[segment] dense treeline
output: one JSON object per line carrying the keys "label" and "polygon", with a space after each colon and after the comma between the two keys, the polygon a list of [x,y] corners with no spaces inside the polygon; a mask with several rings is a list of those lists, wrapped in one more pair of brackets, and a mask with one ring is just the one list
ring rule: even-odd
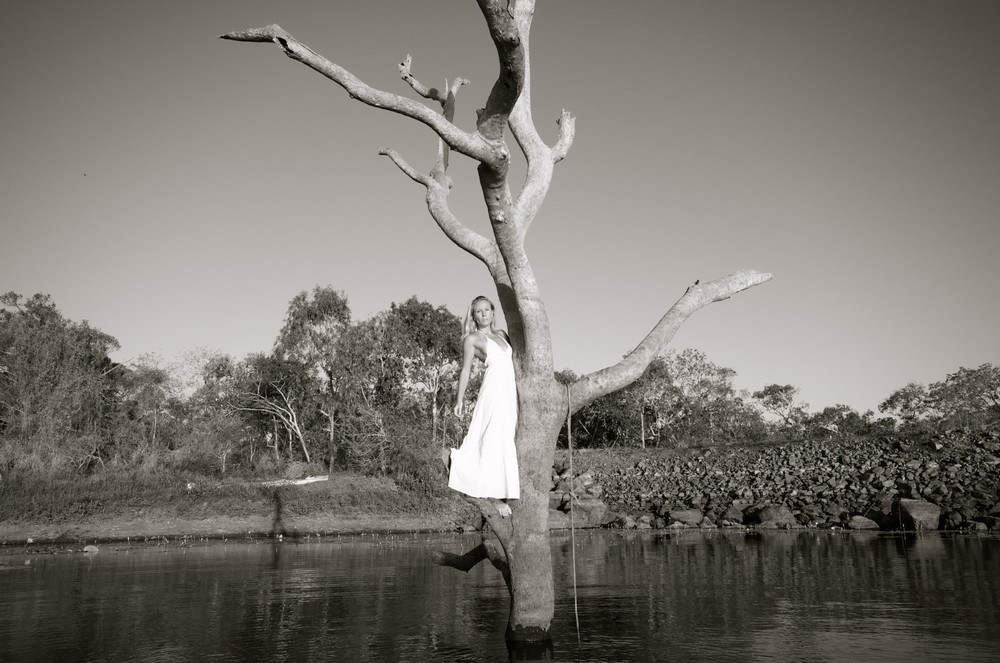
{"label": "dense treeline", "polygon": [[173,366],[164,366],[156,357],[144,357],[125,365],[108,358],[119,347],[115,339],[85,324],[65,320],[49,297],[40,294],[26,299],[12,292],[2,296],[0,315],[0,474],[22,471],[37,473],[93,472],[113,468],[200,474],[250,473],[269,476],[341,468],[420,481],[441,446],[455,443],[456,423],[445,416],[453,400],[460,350],[461,323],[452,312],[412,298],[366,320],[352,323],[346,295],[330,288],[317,288],[293,298],[271,351],[237,358],[200,352]]}
{"label": "dense treeline", "polygon": [[[169,367],[151,356],[121,365],[108,357],[119,345],[112,335],[64,318],[46,294],[24,298],[12,292],[0,297],[0,475],[89,473],[116,470],[216,475],[277,476],[340,469],[391,476],[415,487],[429,482],[440,448],[458,445],[463,424],[451,415],[461,350],[461,321],[447,309],[411,298],[368,319],[353,322],[345,293],[319,286],[292,299],[271,351],[238,358],[201,352]],[[671,448],[817,439],[880,438],[893,435],[921,439],[1000,424],[1000,369],[988,363],[974,369],[963,368],[932,385],[907,384],[880,404],[880,415],[837,404],[811,413],[793,385],[768,385],[753,393],[733,388],[734,370],[714,365],[703,353],[690,349],[657,358],[637,383],[588,405],[573,418],[573,444],[578,447],[626,446]],[[567,370],[556,377],[568,382],[574,375]]]}

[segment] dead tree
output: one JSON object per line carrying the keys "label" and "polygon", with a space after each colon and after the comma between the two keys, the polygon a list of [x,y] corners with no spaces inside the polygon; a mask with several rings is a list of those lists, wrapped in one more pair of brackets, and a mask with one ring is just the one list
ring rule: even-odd
{"label": "dead tree", "polygon": [[[478,110],[475,131],[464,131],[453,123],[456,94],[466,81],[458,77],[443,89],[427,88],[412,75],[409,55],[399,66],[401,77],[419,97],[441,105],[441,112],[419,100],[375,89],[295,39],[278,25],[223,34],[226,40],[275,43],[289,58],[299,61],[343,87],[354,100],[411,118],[429,127],[440,138],[436,165],[427,173],[418,171],[392,149],[381,150],[405,175],[426,189],[426,204],[433,219],[450,240],[485,264],[494,281],[514,350],[519,409],[516,443],[520,468],[521,498],[513,507],[513,517],[503,520],[487,499],[476,501],[496,536],[463,555],[439,553],[436,562],[464,570],[487,558],[503,573],[511,595],[507,640],[513,644],[548,642],[555,604],[548,524],[550,476],[558,433],[569,408],[575,411],[599,397],[632,383],[664,348],[681,324],[698,309],[771,279],[771,274],[744,270],[711,282],[690,285],[642,341],[618,363],[580,378],[567,388],[554,379],[549,323],[536,281],[524,249],[524,238],[549,188],[555,165],[565,158],[574,140],[575,122],[570,112],[561,112],[557,141],[551,146],[544,143],[536,130],[531,111],[529,52],[529,32],[535,8],[535,0],[477,0],[500,58],[498,75],[483,108]],[[450,150],[477,161],[479,180],[492,228],[492,238],[473,231],[452,214],[448,199],[452,181],[448,175]],[[523,155],[527,172],[519,190],[513,192],[508,179],[512,156],[506,141],[508,130]]]}

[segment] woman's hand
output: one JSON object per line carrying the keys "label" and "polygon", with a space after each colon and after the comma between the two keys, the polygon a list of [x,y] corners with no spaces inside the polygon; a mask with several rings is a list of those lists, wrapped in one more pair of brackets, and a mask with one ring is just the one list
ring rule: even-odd
{"label": "woman's hand", "polygon": [[454,413],[457,417],[461,418],[463,416],[464,404],[462,400],[458,400],[454,408]]}

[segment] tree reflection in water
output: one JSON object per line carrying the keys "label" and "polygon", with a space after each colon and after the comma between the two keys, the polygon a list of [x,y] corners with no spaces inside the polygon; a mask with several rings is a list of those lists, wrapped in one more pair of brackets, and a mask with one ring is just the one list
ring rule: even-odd
{"label": "tree reflection in water", "polygon": [[0,652],[14,660],[238,660],[430,661],[571,660],[575,661],[876,660],[882,661],[993,660],[1000,642],[1000,626],[995,616],[1000,600],[1000,537],[953,534],[899,534],[818,532],[577,532],[577,578],[582,644],[576,645],[568,533],[553,535],[557,591],[557,641],[534,652],[508,652],[504,638],[508,605],[507,590],[495,569],[481,564],[462,577],[429,561],[434,549],[466,549],[470,535],[395,535],[328,538],[318,543],[291,541],[130,548],[106,543],[98,556],[17,554],[0,557]]}

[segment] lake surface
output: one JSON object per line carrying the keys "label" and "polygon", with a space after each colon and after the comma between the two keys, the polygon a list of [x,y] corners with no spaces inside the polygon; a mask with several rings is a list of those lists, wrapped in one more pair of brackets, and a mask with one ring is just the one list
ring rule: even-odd
{"label": "lake surface", "polygon": [[[7,554],[0,557],[0,660],[19,661],[439,661],[506,661],[507,592],[497,571],[482,563],[467,574],[429,562],[433,550],[460,552],[479,543],[477,535],[417,535],[329,537],[317,542],[222,542],[131,547],[104,543],[97,554]],[[803,532],[648,532],[588,531],[575,535],[580,643],[575,628],[569,533],[553,536],[557,599],[553,659],[569,661],[944,661],[1000,661],[1000,537],[994,535]]]}

